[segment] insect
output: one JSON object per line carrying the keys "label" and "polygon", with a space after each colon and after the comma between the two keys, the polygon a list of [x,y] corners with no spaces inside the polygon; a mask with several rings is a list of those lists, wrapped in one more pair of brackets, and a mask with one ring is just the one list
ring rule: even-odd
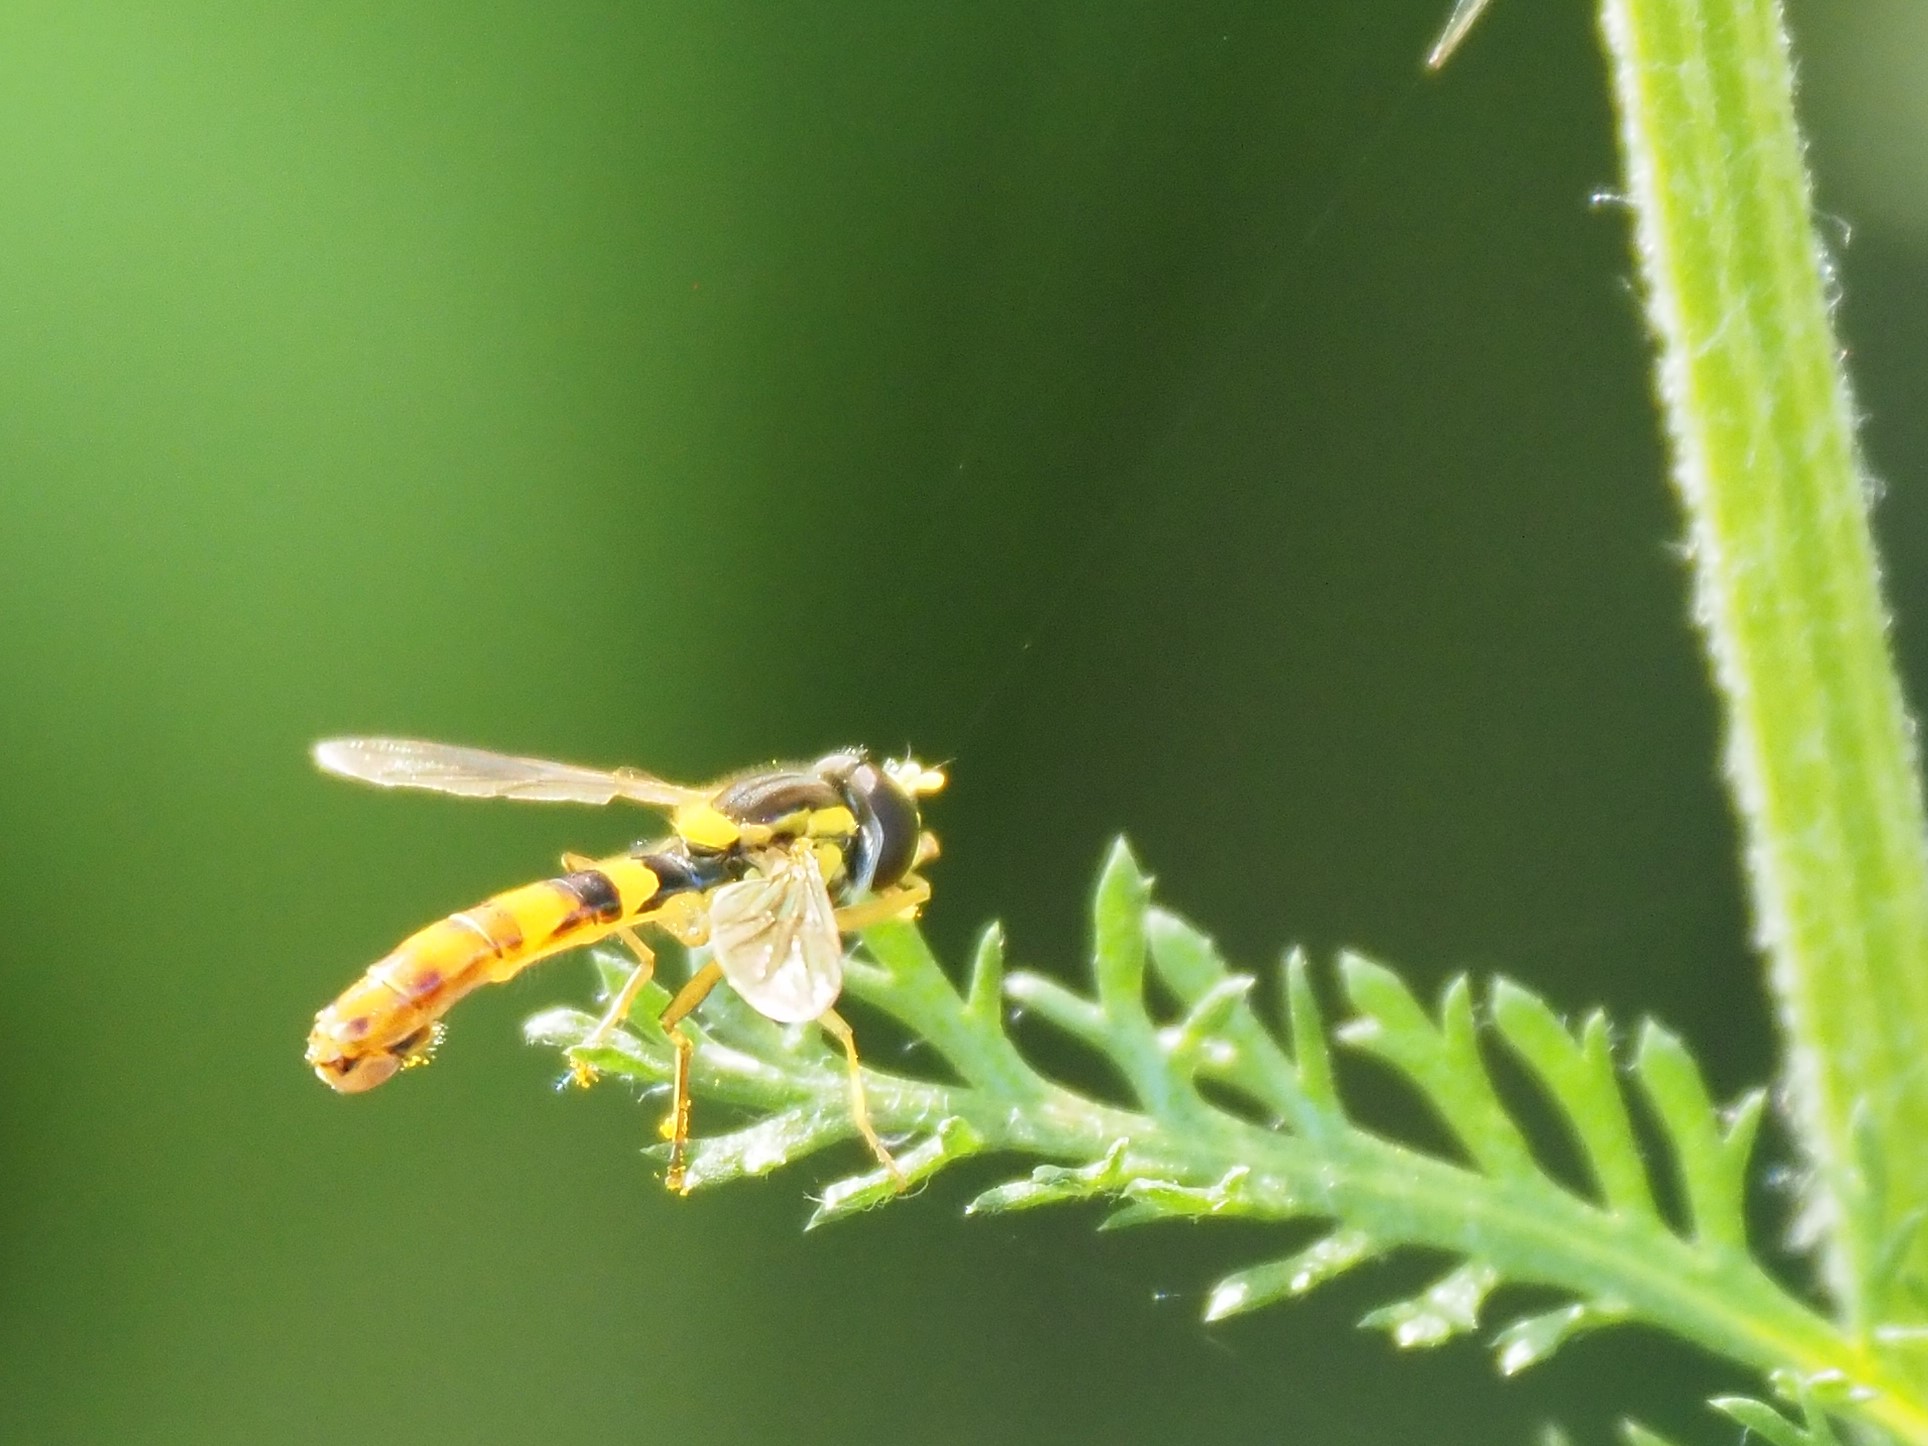
{"label": "insect", "polygon": [[[389,738],[345,738],[317,743],[313,758],[326,772],[379,786],[417,788],[462,796],[601,805],[622,800],[669,814],[671,834],[602,860],[566,853],[563,875],[507,890],[410,935],[317,1015],[305,1057],[322,1081],[341,1093],[363,1092],[428,1059],[442,1036],[441,1017],[462,997],[482,985],[505,981],[543,959],[614,935],[635,955],[637,967],[581,1045],[586,1051],[608,1040],[654,972],[655,955],[637,931],[649,927],[688,946],[709,945],[711,957],[671,1000],[660,1020],[674,1047],[673,1101],[663,1129],[672,1146],[666,1184],[685,1192],[692,1043],[678,1024],[725,980],[756,1010],[777,1023],[816,1022],[844,1048],[853,1122],[880,1162],[901,1184],[903,1176],[870,1122],[853,1032],[834,1007],[842,987],[845,933],[889,919],[915,917],[931,890],[916,870],[938,854],[936,837],[922,828],[919,800],[943,788],[945,775],[910,759],[879,763],[858,748],[829,754],[807,765],[777,765],[733,775],[707,787],[683,787],[635,769],[600,770],[437,743]],[[580,1061],[573,1067],[578,1083],[593,1082],[594,1069]]]}

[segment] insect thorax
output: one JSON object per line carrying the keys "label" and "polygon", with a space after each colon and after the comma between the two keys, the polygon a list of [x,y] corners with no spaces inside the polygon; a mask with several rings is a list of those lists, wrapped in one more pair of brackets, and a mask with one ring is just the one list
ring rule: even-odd
{"label": "insect thorax", "polygon": [[725,785],[710,802],[678,812],[675,827],[693,854],[713,853],[734,856],[742,867],[757,853],[803,838],[834,846],[833,866],[824,869],[833,894],[839,901],[896,883],[911,867],[918,845],[920,818],[914,799],[866,754],[853,750],[828,755],[807,768],[778,768],[749,773]]}

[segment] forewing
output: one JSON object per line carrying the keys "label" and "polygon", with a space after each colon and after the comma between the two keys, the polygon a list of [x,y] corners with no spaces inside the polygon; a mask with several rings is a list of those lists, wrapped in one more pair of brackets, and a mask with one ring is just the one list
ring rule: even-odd
{"label": "forewing", "polygon": [[768,877],[745,880],[718,888],[710,898],[710,943],[713,956],[730,983],[759,1013],[782,1024],[816,1019],[833,1005],[842,988],[843,946],[831,899],[813,853],[802,848],[774,868]]}
{"label": "forewing", "polygon": [[637,770],[621,769],[610,772],[434,742],[387,738],[329,739],[314,745],[313,758],[324,771],[377,786],[415,788],[462,796],[603,805],[619,798],[661,810],[707,799],[705,792],[672,784]]}

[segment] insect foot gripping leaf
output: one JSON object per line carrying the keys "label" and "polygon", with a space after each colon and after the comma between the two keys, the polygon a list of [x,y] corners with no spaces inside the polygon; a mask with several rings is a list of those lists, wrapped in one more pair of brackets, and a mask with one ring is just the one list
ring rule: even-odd
{"label": "insect foot gripping leaf", "polygon": [[[1207,935],[1150,903],[1149,882],[1122,841],[1108,857],[1095,894],[1089,993],[1033,971],[1006,972],[1002,933],[986,930],[960,990],[908,922],[864,930],[862,955],[847,964],[846,989],[933,1049],[945,1068],[937,1079],[864,1071],[871,1116],[912,1181],[984,1151],[1042,1162],[972,1201],[974,1214],[1098,1199],[1111,1227],[1215,1216],[1316,1224],[1322,1232],[1222,1280],[1205,1295],[1205,1315],[1220,1320],[1304,1293],[1349,1269],[1407,1247],[1448,1254],[1455,1263],[1418,1296],[1375,1309],[1364,1321],[1410,1348],[1488,1329],[1488,1302],[1508,1286],[1527,1285],[1565,1300],[1497,1324],[1491,1342],[1503,1373],[1522,1371],[1585,1332],[1634,1321],[1667,1330],[1751,1368],[1809,1415],[1808,1437],[1820,1446],[1830,1412],[1928,1446],[1928,1408],[1898,1359],[1848,1335],[1775,1282],[1749,1253],[1744,1222],[1745,1171],[1764,1096],[1717,1110],[1684,1043],[1655,1024],[1641,1027],[1628,1069],[1669,1158],[1643,1158],[1606,1018],[1596,1013],[1572,1027],[1524,986],[1501,979],[1479,996],[1462,978],[1429,1011],[1389,968],[1350,953],[1337,966],[1349,1017],[1328,1031],[1304,955],[1291,953],[1281,973],[1285,1028],[1260,1016],[1250,975],[1231,970]],[[762,1173],[855,1136],[843,1058],[807,1026],[783,1028],[719,992],[682,1026],[694,1040],[692,1090],[735,1105],[749,1118],[734,1132],[693,1140],[686,1184],[693,1188]],[[1341,1099],[1332,1039],[1401,1075],[1453,1138],[1449,1155],[1409,1146],[1354,1124]],[[1104,1058],[1124,1083],[1119,1099],[1097,1100],[1051,1081],[1024,1058],[1004,1029],[1007,1001]],[[1585,1172],[1582,1186],[1555,1177],[1495,1086],[1488,1058],[1503,1051],[1548,1100]],[[596,1069],[654,1085],[669,1077],[672,1053],[655,1021],[668,996],[652,984],[622,1030],[592,1053]],[[876,1169],[824,1189],[813,1225],[897,1198],[898,1182]],[[576,1048],[597,1022],[586,1012],[554,1010],[529,1023],[532,1040]],[[628,966],[603,959],[605,989],[620,988]],[[1677,1222],[1656,1201],[1663,1195],[1683,1202]],[[1663,1169],[1679,1188],[1655,1191]]]}

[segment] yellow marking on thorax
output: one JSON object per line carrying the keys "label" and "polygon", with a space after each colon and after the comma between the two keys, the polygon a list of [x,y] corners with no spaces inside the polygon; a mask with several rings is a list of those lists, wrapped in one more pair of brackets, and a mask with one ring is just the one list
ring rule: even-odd
{"label": "yellow marking on thorax", "polygon": [[672,816],[672,825],[678,835],[698,847],[719,850],[726,849],[736,844],[743,835],[742,827],[707,802],[679,806]]}
{"label": "yellow marking on thorax", "polygon": [[808,817],[804,831],[808,836],[817,837],[831,836],[846,837],[857,832],[858,828],[857,820],[851,810],[842,804],[813,811]]}
{"label": "yellow marking on thorax", "polygon": [[755,823],[733,820],[707,802],[681,806],[673,815],[673,827],[682,838],[701,848],[724,850],[740,844],[753,848],[764,846],[781,836],[846,837],[858,831],[857,819],[848,807],[840,804],[809,811],[802,810],[773,822]]}
{"label": "yellow marking on thorax", "polygon": [[815,855],[819,869],[825,880],[835,883],[841,876],[845,867],[844,854],[841,847],[831,842],[819,842],[810,846]]}

